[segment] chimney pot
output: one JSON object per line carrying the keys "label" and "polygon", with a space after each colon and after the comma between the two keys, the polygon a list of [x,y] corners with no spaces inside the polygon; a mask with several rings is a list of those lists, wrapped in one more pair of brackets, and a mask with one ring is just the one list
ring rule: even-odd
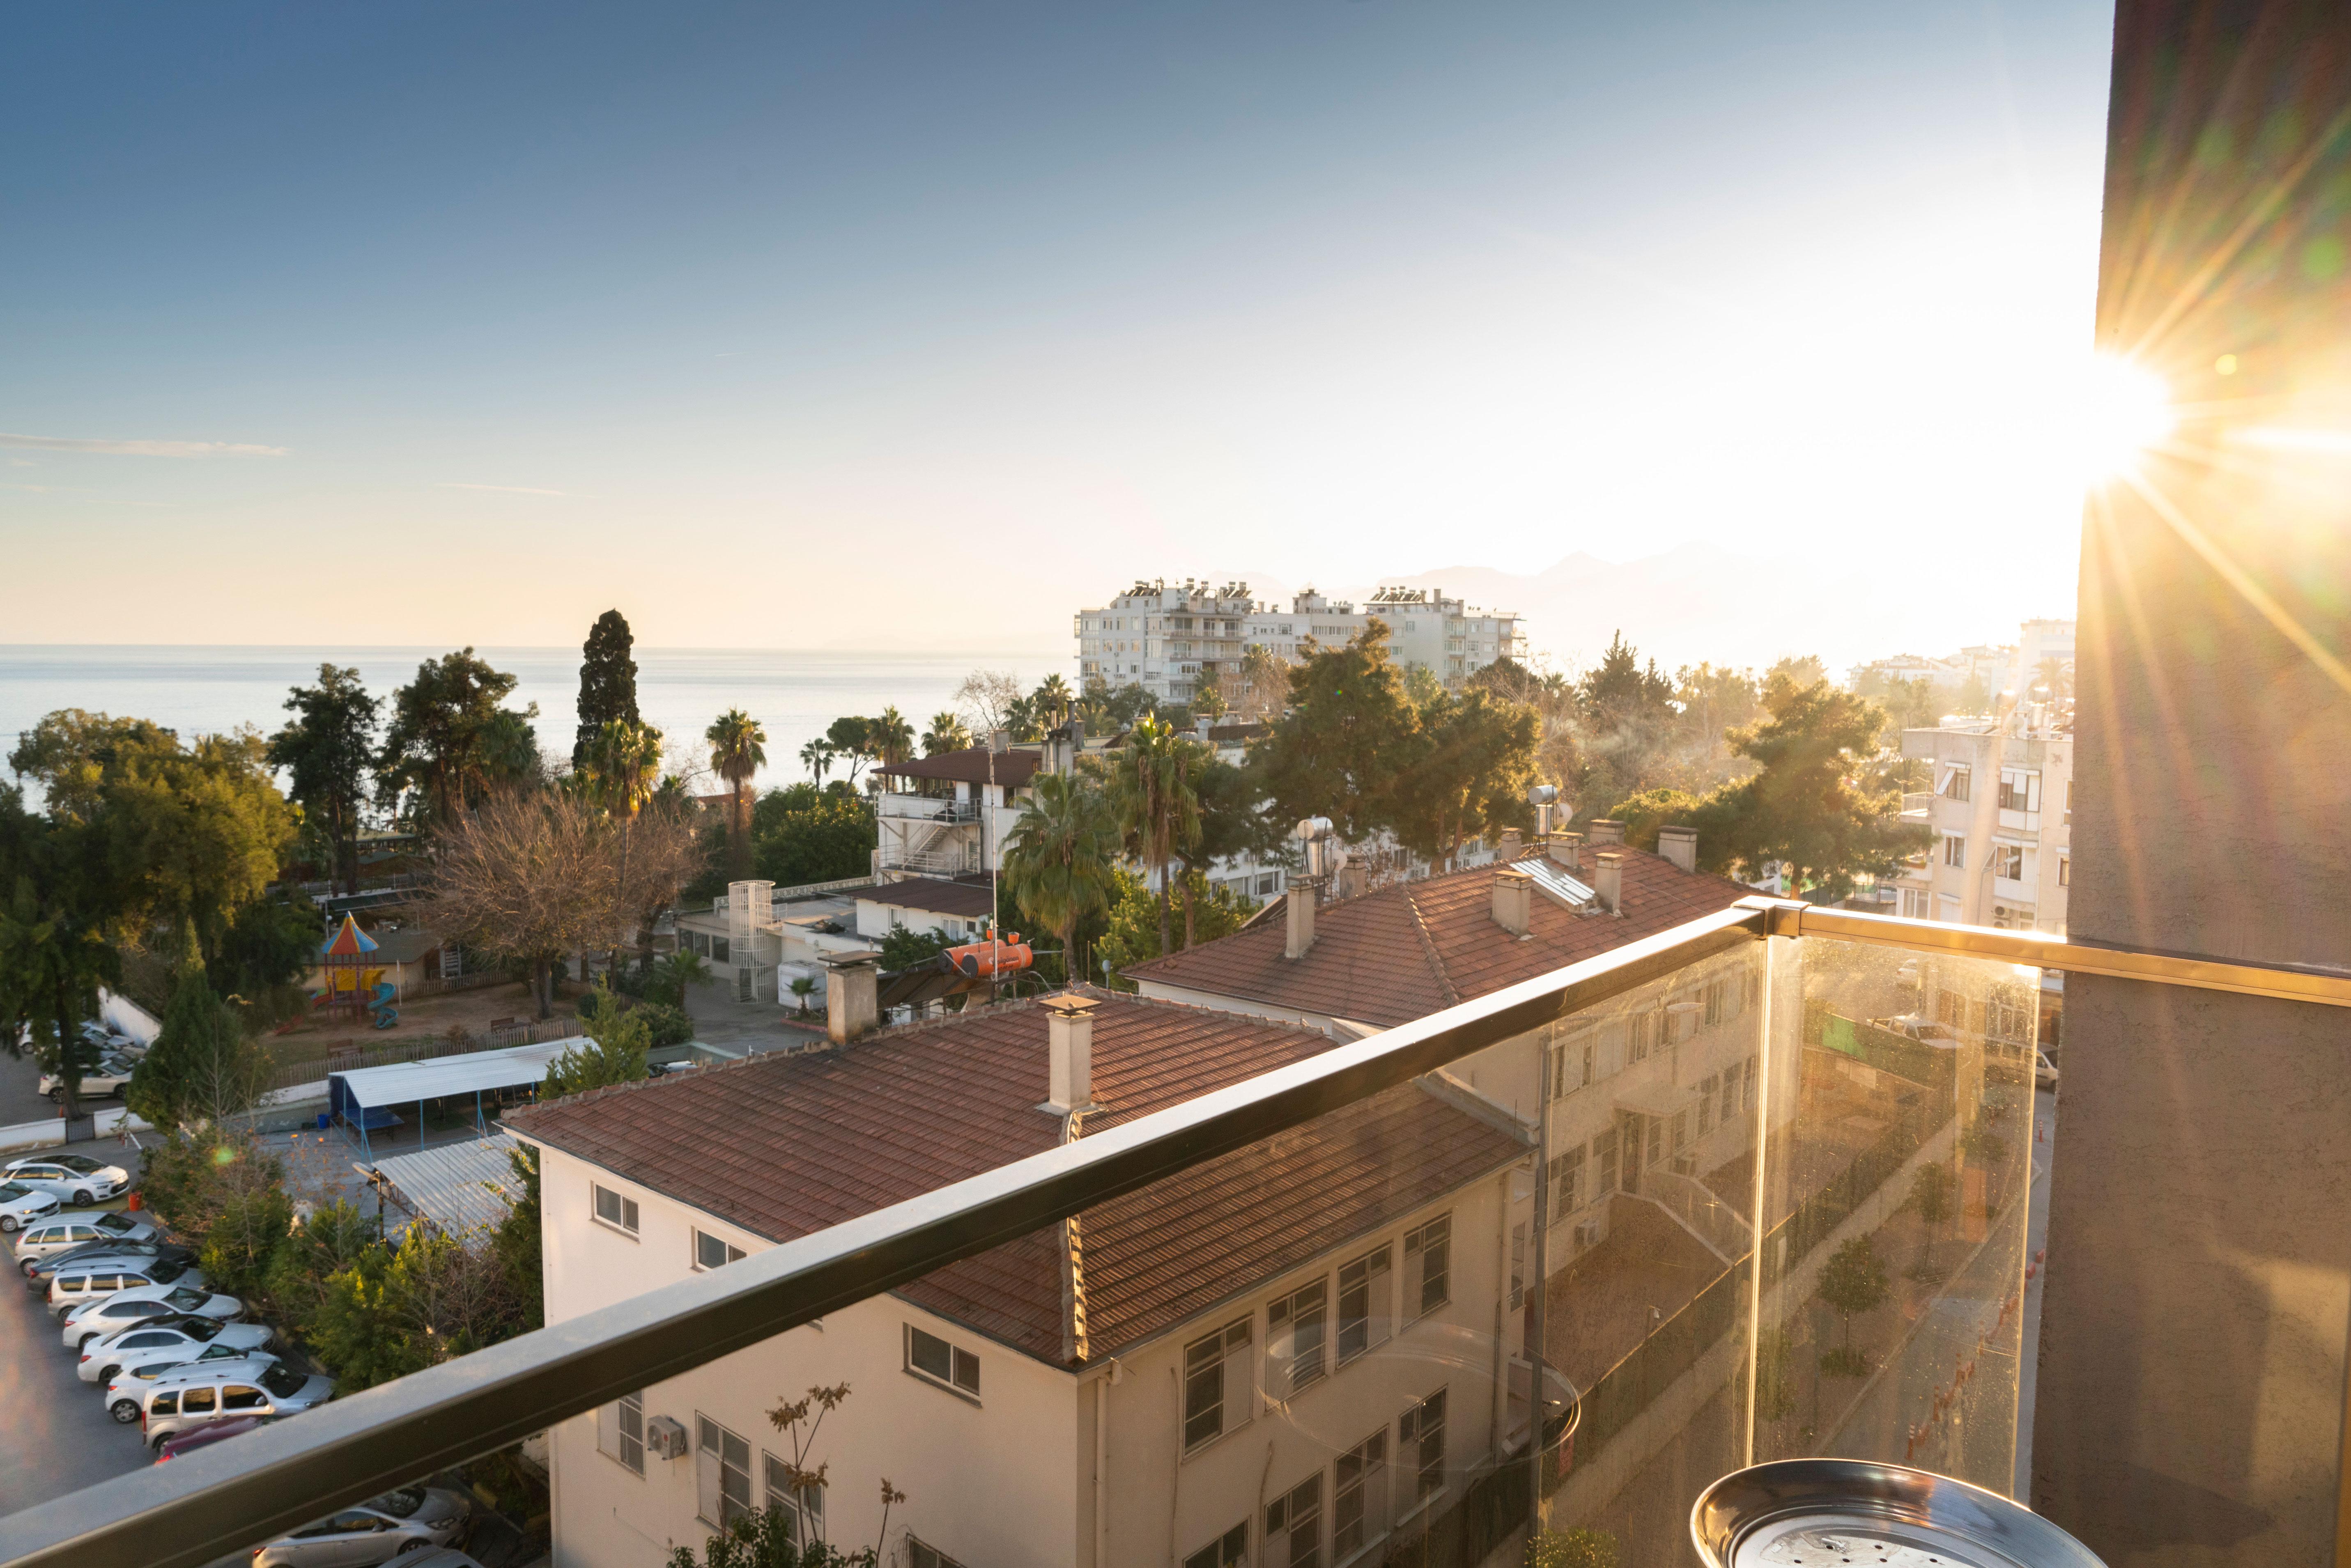
{"label": "chimney pot", "polygon": [[1528,935],[1531,929],[1532,879],[1524,872],[1502,867],[1495,873],[1492,890],[1492,915],[1496,923],[1517,937]]}
{"label": "chimney pot", "polygon": [[1694,829],[1677,826],[1665,826],[1658,830],[1658,854],[1686,873],[1697,872],[1697,834]]}
{"label": "chimney pot", "polygon": [[1624,824],[1620,820],[1594,820],[1590,826],[1590,842],[1595,846],[1605,844],[1621,844],[1625,841]]}
{"label": "chimney pot", "polygon": [[1048,998],[1040,1005],[1048,1015],[1049,1053],[1049,1098],[1045,1108],[1061,1114],[1091,1105],[1091,1050],[1092,1015],[1099,1002],[1071,991]]}
{"label": "chimney pot", "polygon": [[831,955],[822,959],[826,968],[826,997],[828,1036],[834,1044],[844,1044],[872,1030],[878,1024],[878,958],[872,952]]}
{"label": "chimney pot", "polygon": [[1571,872],[1581,875],[1583,869],[1583,834],[1570,831],[1555,833],[1551,841],[1550,851],[1552,859]]}
{"label": "chimney pot", "polygon": [[1499,862],[1507,863],[1517,861],[1523,852],[1523,840],[1520,830],[1512,828],[1503,830],[1497,846],[1496,858]]}
{"label": "chimney pot", "polygon": [[1594,878],[1595,890],[1604,907],[1611,914],[1622,914],[1622,854],[1614,852],[1602,852],[1597,856],[1597,868]]}
{"label": "chimney pot", "polygon": [[1311,949],[1315,939],[1316,889],[1311,884],[1292,883],[1287,891],[1285,957],[1293,961],[1302,958]]}

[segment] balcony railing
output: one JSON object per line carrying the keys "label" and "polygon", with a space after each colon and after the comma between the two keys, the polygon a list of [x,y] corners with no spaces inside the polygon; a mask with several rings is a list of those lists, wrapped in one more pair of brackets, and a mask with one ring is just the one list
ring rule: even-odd
{"label": "balcony railing", "polygon": [[[709,1523],[757,1503],[750,1453],[781,1444],[749,1406],[840,1376],[853,1392],[827,1431],[832,1540],[854,1548],[875,1538],[862,1500],[883,1475],[909,1494],[895,1526],[963,1562],[1186,1560],[1239,1530],[1251,1555],[1326,1539],[1333,1559],[1422,1552],[1475,1563],[1526,1522],[1614,1535],[1625,1563],[1677,1559],[1695,1490],[1740,1463],[1802,1452],[1912,1462],[2007,1492],[2013,1486],[2034,1088],[1982,1033],[2046,968],[2350,1006],[2344,977],[2072,946],[2057,939],[1752,900],[1564,969],[1190,1099],[188,1455],[0,1518],[0,1561],[86,1568],[195,1568],[434,1471],[555,1428],[555,1465],[607,1465],[558,1497],[579,1530],[610,1529],[622,1509],[684,1508],[638,1532],[698,1544]],[[637,1420],[684,1419],[686,1458],[596,1453],[602,1427],[572,1419],[643,1393]],[[707,1469],[706,1486],[648,1486],[626,1472],[677,1462]],[[1244,1218],[1289,1194],[1297,1227],[1275,1237]],[[1071,1531],[1071,1462],[1091,1535],[1047,1542],[1034,1531]],[[1918,1012],[1957,1020],[1928,1041],[1892,1026]],[[956,1330],[966,1301],[991,1302],[987,1332]],[[1529,1390],[1546,1389],[1541,1441],[1530,1442]]]}
{"label": "balcony railing", "polygon": [[967,823],[978,821],[979,808],[977,802],[897,792],[883,791],[873,797],[878,815],[885,817],[949,823]]}

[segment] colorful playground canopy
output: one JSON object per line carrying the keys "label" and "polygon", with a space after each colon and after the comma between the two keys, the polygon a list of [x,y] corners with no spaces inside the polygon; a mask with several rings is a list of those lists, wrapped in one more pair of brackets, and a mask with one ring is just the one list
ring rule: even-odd
{"label": "colorful playground canopy", "polygon": [[320,950],[324,957],[352,957],[377,951],[378,944],[359,928],[351,916],[347,914],[341,925],[329,940],[323,944]]}
{"label": "colorful playground canopy", "polygon": [[534,1084],[545,1080],[548,1063],[566,1051],[587,1043],[583,1035],[551,1041],[333,1072],[329,1075],[329,1110],[338,1116],[347,1114],[350,1108],[370,1109]]}

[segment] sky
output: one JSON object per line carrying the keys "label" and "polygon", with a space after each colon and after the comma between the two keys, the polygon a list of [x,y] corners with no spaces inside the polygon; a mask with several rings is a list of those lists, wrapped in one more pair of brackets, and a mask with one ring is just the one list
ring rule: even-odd
{"label": "sky", "polygon": [[[1069,638],[1070,614],[1143,574],[1355,585],[1458,565],[1533,574],[1580,550],[1616,562],[1699,546],[1838,586],[1773,612],[1889,652],[2007,636],[2024,615],[2071,614],[2083,472],[2071,402],[2089,356],[2111,6],[2072,1],[1425,5],[1370,1],[1281,5],[89,6],[21,10],[0,61],[0,642],[568,644],[616,605],[648,646],[1027,650]],[[1588,628],[1534,626],[1537,645],[1596,646]]]}

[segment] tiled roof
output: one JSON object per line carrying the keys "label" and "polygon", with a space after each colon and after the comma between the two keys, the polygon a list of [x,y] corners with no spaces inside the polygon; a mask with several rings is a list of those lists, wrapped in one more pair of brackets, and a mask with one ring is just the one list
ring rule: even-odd
{"label": "tiled roof", "polygon": [[857,891],[857,898],[882,905],[958,917],[986,916],[992,914],[995,906],[990,889],[986,883],[923,877],[912,877]]}
{"label": "tiled roof", "polygon": [[[983,783],[990,781],[991,754],[985,746],[963,750],[945,753],[874,768],[880,776]],[[1042,763],[1041,752],[1036,748],[1015,748],[993,754],[993,781],[1011,789],[1025,786]]]}
{"label": "tiled roof", "polygon": [[[1127,968],[1128,977],[1306,1013],[1393,1027],[1563,967],[1729,905],[1753,891],[1724,877],[1684,872],[1657,854],[1607,845],[1622,856],[1623,916],[1578,915],[1538,891],[1531,898],[1531,940],[1520,940],[1492,920],[1493,867],[1481,867],[1388,887],[1317,909],[1315,943],[1301,960],[1285,959],[1286,921],[1267,918],[1227,937]],[[1585,847],[1586,881],[1598,851]]]}
{"label": "tiled roof", "polygon": [[[1055,1145],[1061,1120],[1035,1108],[1048,1094],[1048,1015],[1029,1002],[1014,1002],[877,1034],[841,1051],[756,1056],[739,1063],[601,1091],[507,1113],[512,1129],[763,1237],[786,1241]],[[1176,1325],[1259,1281],[1400,1218],[1521,1154],[1517,1140],[1407,1084],[1082,1215],[1091,1354],[1098,1359]],[[1333,1047],[1325,1035],[1244,1015],[1090,991],[1101,1003],[1092,1015],[1091,1134]],[[902,1289],[906,1297],[1042,1360],[1061,1362],[1062,1314],[1058,1226],[940,1270]]]}

